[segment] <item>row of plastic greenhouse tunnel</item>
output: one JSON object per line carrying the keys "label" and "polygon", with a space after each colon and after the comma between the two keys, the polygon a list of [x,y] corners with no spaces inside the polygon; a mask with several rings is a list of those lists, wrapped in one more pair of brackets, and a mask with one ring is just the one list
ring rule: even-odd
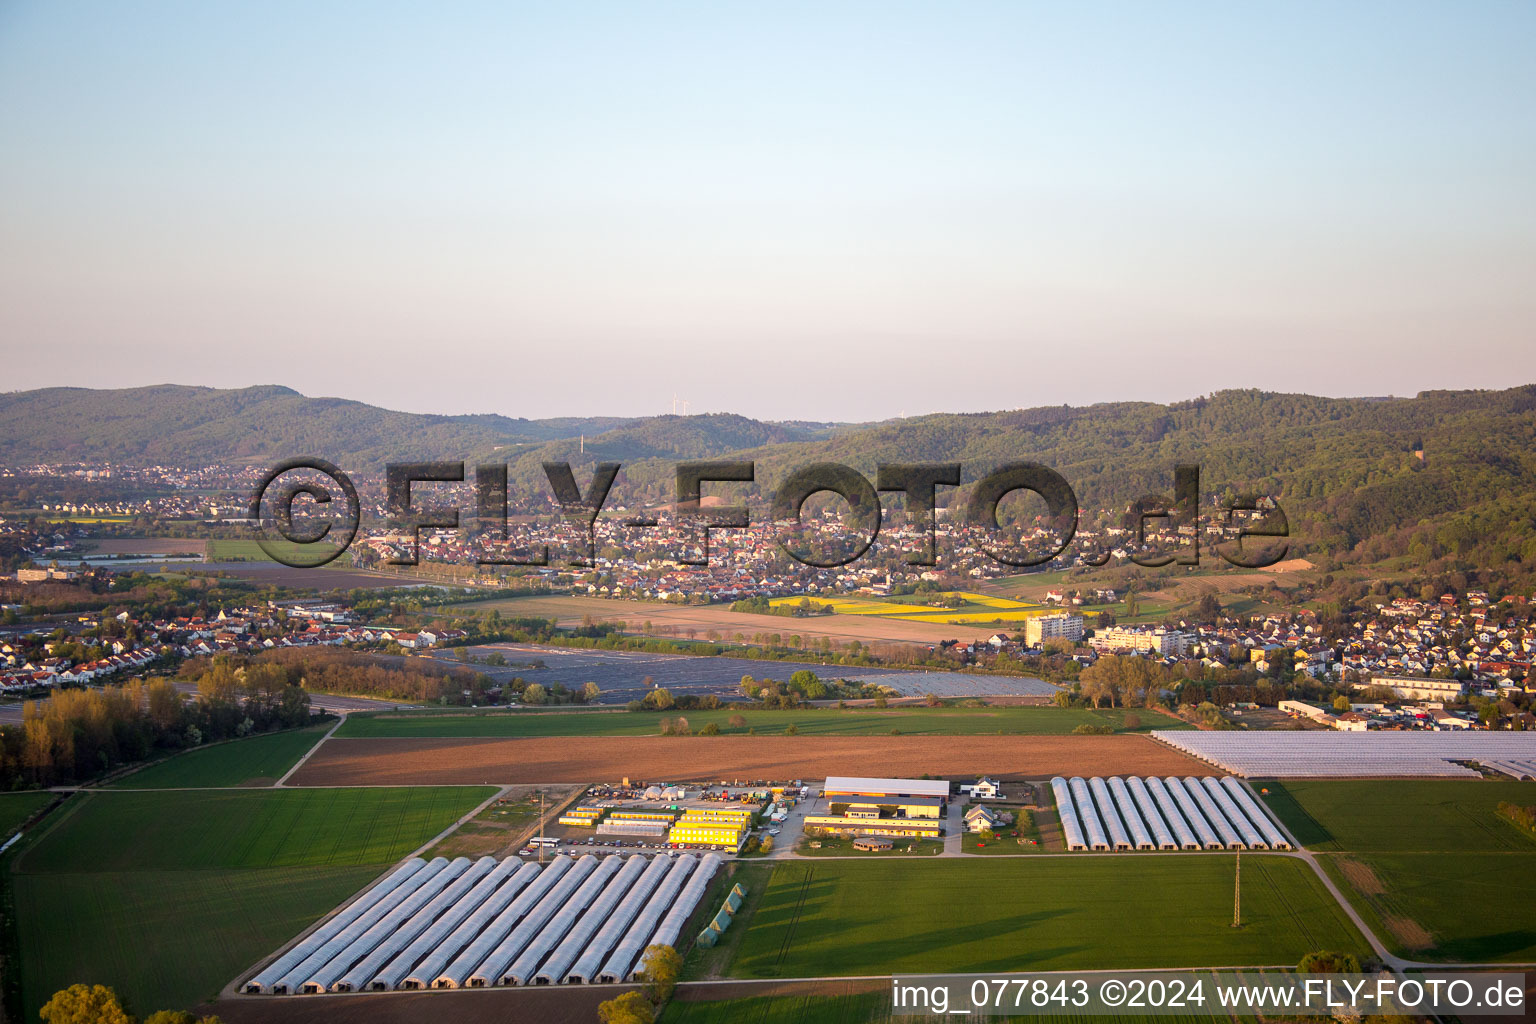
{"label": "row of plastic greenhouse tunnel", "polygon": [[1084,778],[1067,779],[1057,776],[1051,782],[1068,851],[1292,849],[1290,841],[1251,793],[1235,778]]}
{"label": "row of plastic greenhouse tunnel", "polygon": [[1156,739],[1223,770],[1251,778],[1477,777],[1481,774],[1468,763],[1506,762],[1514,775],[1522,761],[1536,761],[1536,732],[1456,730],[1452,731],[1393,731],[1353,732],[1322,731],[1158,730],[1150,734]]}
{"label": "row of plastic greenhouse tunnel", "polygon": [[322,924],[245,983],[244,992],[282,994],[632,981],[645,948],[654,944],[673,946],[721,862],[716,854],[669,856],[557,856],[544,866],[512,858],[411,859]]}

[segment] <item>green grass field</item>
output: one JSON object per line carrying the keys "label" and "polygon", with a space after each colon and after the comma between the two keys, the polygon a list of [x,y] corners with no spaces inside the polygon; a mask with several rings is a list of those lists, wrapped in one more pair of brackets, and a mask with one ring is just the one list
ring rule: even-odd
{"label": "green grass field", "polygon": [[120,788],[232,787],[270,784],[280,778],[320,739],[328,726],[316,726],[302,729],[282,731],[186,751],[123,777],[111,785]]}
{"label": "green grass field", "polygon": [[1522,851],[1536,853],[1536,842],[1496,816],[1495,808],[1502,800],[1524,805],[1536,804],[1536,782],[1452,780],[1290,780],[1283,782],[1267,780],[1255,784],[1270,791],[1262,798],[1303,844],[1315,851],[1467,852],[1474,851]]}
{"label": "green grass field", "polygon": [[18,869],[28,873],[278,867],[304,865],[358,865],[391,862],[425,842],[495,791],[483,787],[415,788],[133,792],[88,794],[22,855]]}
{"label": "green grass field", "polygon": [[729,975],[752,978],[1012,970],[1293,964],[1317,948],[1368,954],[1367,945],[1306,864],[1296,858],[1251,855],[1243,859],[1243,928],[1231,928],[1233,859],[1226,856],[1163,858],[1111,857],[937,860],[926,863],[824,861],[776,864],[763,900],[750,920]]}
{"label": "green grass field", "polygon": [[311,922],[383,873],[383,865],[242,870],[154,871],[15,875],[13,880],[22,935],[22,987],[27,1020],[37,1020],[37,1009],[55,991],[77,981],[110,984],[141,1019],[157,1009],[190,1007],[215,994],[222,985],[306,928]]}
{"label": "green grass field", "polygon": [[36,1020],[38,1007],[58,989],[79,981],[114,986],[140,1017],[162,1008],[186,1008],[205,998],[482,801],[495,790],[456,788],[126,792],[95,792],[72,798],[12,862],[26,1019]]}
{"label": "green grass field", "polygon": [[[676,999],[668,1005],[659,1020],[660,1024],[898,1024],[929,1024],[954,1017],[894,1014],[891,1007],[892,997],[887,989],[875,991],[814,995],[782,995],[693,1002]],[[1046,1017],[1010,1016],[1006,1020],[1020,1024],[1049,1021],[1055,1024],[1100,1024],[1107,1020],[1120,1024],[1210,1024],[1214,1020],[1230,1020],[1225,1014],[1221,1017],[1174,1014],[1151,1016],[1125,1014],[1108,1017],[1065,1014]]]}
{"label": "green grass field", "polygon": [[41,791],[0,794],[0,842],[9,837],[25,820],[57,798],[56,794]]}
{"label": "green grass field", "polygon": [[[1189,727],[1167,716],[1143,710],[1000,706],[977,708],[941,707],[774,710],[745,710],[728,707],[712,711],[630,712],[549,712],[499,711],[484,713],[385,713],[349,716],[336,735],[343,737],[464,737],[613,736],[658,735],[662,718],[685,717],[694,733],[713,722],[725,734],[742,734],[753,728],[757,734],[781,734],[793,723],[801,735],[888,735],[894,729],[905,735],[1065,735],[1080,725],[1109,725],[1120,731],[1148,732],[1152,730]],[[1124,728],[1127,714],[1137,715],[1141,724],[1131,731]],[[728,720],[739,713],[747,725],[732,728]]]}
{"label": "green grass field", "polygon": [[[675,1000],[669,1004],[660,1018],[660,1024],[883,1024],[894,1019],[891,1013],[891,997],[885,990],[837,995],[822,995],[759,997],[701,1002],[686,1002]],[[902,1016],[901,1021],[916,1023],[921,1018]]]}
{"label": "green grass field", "polygon": [[1529,908],[1536,905],[1536,842],[1494,813],[1499,801],[1536,805],[1536,783],[1508,781],[1398,780],[1262,782],[1270,792],[1263,798],[1303,843],[1318,851],[1326,868],[1380,938],[1398,955],[1425,961],[1518,962],[1536,960],[1536,924]]}
{"label": "green grass field", "polygon": [[[207,542],[207,560],[211,562],[252,561],[273,561],[255,539],[212,539]],[[320,550],[311,546],[295,544],[280,538],[274,538],[271,542],[272,548],[280,554],[300,560],[314,559]],[[339,567],[351,567],[351,558],[344,555],[328,565]]]}

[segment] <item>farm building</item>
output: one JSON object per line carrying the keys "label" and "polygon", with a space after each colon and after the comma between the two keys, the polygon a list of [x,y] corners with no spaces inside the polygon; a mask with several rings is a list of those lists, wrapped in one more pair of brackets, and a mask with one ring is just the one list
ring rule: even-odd
{"label": "farm building", "polygon": [[942,802],[947,801],[949,794],[949,783],[945,780],[926,780],[858,777],[828,777],[823,788],[824,795],[829,801],[842,802],[842,798],[856,799],[865,798],[874,799],[881,803],[891,803],[900,798],[936,799]]}
{"label": "farm building", "polygon": [[558,823],[562,825],[581,827],[590,827],[596,825],[606,812],[605,808],[585,806],[580,806],[566,810],[558,819]]}
{"label": "farm building", "polygon": [[980,799],[999,799],[1002,795],[1002,784],[997,780],[986,777],[982,777],[973,784],[960,785],[960,792],[964,795]]}
{"label": "farm building", "polygon": [[965,813],[964,818],[965,827],[969,832],[977,833],[995,830],[1004,823],[1004,815],[987,807],[978,805],[973,807]]}
{"label": "farm building", "polygon": [[905,797],[882,800],[858,799],[831,802],[834,808],[845,806],[849,817],[879,817],[883,811],[900,817],[937,819],[943,816],[944,801],[938,799]]}
{"label": "farm building", "polygon": [[881,837],[867,836],[855,839],[852,844],[855,850],[873,852],[889,851],[894,847],[891,839]]}
{"label": "farm building", "polygon": [[667,842],[675,845],[720,848],[734,851],[740,849],[751,826],[752,813],[748,811],[745,815],[719,813],[714,809],[688,810],[667,832]]}
{"label": "farm building", "polygon": [[944,834],[943,823],[937,819],[911,819],[891,817],[869,818],[857,818],[841,815],[808,815],[803,824],[808,834],[834,834],[854,836],[885,836],[931,838],[940,838]]}

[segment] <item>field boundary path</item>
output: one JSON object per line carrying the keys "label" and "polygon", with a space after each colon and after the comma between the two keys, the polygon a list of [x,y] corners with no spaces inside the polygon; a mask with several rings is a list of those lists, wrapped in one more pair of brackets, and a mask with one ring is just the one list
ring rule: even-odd
{"label": "field boundary path", "polygon": [[274,783],[272,788],[285,788],[289,778],[293,776],[309,759],[346,721],[346,713],[341,713],[338,717],[336,722],[291,766],[287,772]]}

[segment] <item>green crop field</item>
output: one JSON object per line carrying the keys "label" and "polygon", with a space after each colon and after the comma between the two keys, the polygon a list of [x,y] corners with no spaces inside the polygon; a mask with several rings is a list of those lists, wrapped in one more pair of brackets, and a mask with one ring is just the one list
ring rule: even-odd
{"label": "green crop field", "polygon": [[[660,1024],[881,1024],[893,1020],[890,995],[885,990],[837,995],[821,995],[758,997],[696,1002],[672,1001],[660,1018]],[[916,1024],[922,1018],[903,1016],[899,1020]]]}
{"label": "green crop field", "polygon": [[18,869],[30,873],[276,867],[310,864],[338,865],[384,863],[397,859],[437,834],[494,792],[493,788],[476,787],[424,788],[239,790],[96,793],[88,794],[22,856]]}
{"label": "green crop field", "polygon": [[38,791],[0,794],[0,842],[9,837],[30,816],[57,798],[56,794]]}
{"label": "green crop field", "polygon": [[119,779],[112,785],[119,788],[233,787],[270,784],[284,775],[325,733],[326,725],[261,735],[184,752]]}
{"label": "green crop field", "polygon": [[1528,908],[1536,904],[1536,842],[1496,815],[1497,803],[1536,804],[1536,783],[1508,781],[1405,780],[1261,782],[1270,792],[1263,798],[1300,841],[1321,852],[1320,860],[1379,937],[1398,955],[1425,961],[1522,962],[1536,959],[1536,933]]}
{"label": "green crop field", "polygon": [[1525,851],[1536,853],[1536,843],[1496,816],[1495,807],[1503,801],[1536,806],[1536,782],[1455,780],[1290,780],[1283,782],[1267,780],[1255,784],[1270,791],[1262,798],[1306,847],[1319,851]]}
{"label": "green crop field", "polygon": [[1461,962],[1536,962],[1536,875],[1536,855],[1504,853],[1375,853],[1355,858],[1330,854],[1319,858],[1374,931],[1395,953],[1415,960]]}
{"label": "green crop field", "polygon": [[[693,1002],[674,998],[659,1019],[660,1024],[899,1024],[925,1024],[953,1018],[934,1015],[896,1015],[892,1013],[892,996],[887,989],[875,991],[806,995],[782,995]],[[1006,1018],[1012,1024],[1032,1024],[1037,1021],[1055,1024],[1097,1024],[1112,1019],[1115,1024],[1210,1024],[1215,1020],[1230,1020],[1225,1014],[1220,1017],[1173,1014],[1153,1016],[1117,1015],[1111,1018],[1066,1014],[1046,1017],[1010,1016]]]}
{"label": "green crop field", "polygon": [[[710,711],[632,712],[550,712],[500,711],[477,713],[385,713],[349,716],[336,734],[341,737],[496,737],[657,735],[663,718],[685,717],[694,733],[713,723],[725,734],[741,734],[752,728],[758,734],[781,734],[793,723],[801,735],[886,735],[897,729],[901,735],[1066,735],[1080,725],[1108,725],[1119,731],[1147,732],[1153,729],[1188,728],[1185,724],[1164,715],[1144,710],[998,706],[977,708],[943,707],[765,710],[728,707]],[[1135,714],[1141,723],[1133,729],[1126,729],[1126,716]],[[746,722],[742,727],[730,726],[729,719],[738,713]]]}
{"label": "green crop field", "polygon": [[777,865],[726,974],[751,978],[1009,970],[1254,965],[1290,965],[1317,948],[1367,953],[1366,943],[1306,864],[1292,857],[1253,855],[1243,858],[1243,928],[1232,929],[1233,857],[1160,857],[963,858],[922,863],[829,861]]}
{"label": "green crop field", "polygon": [[116,873],[18,874],[13,879],[22,938],[22,985],[26,1019],[37,1020],[37,1009],[55,991],[78,981],[111,985],[141,1019],[157,1009],[188,1008],[213,995],[225,983],[302,931],[314,920],[383,873],[384,865]]}
{"label": "green crop field", "polygon": [[25,1020],[36,1020],[38,1007],[57,989],[79,981],[115,986],[139,1017],[164,1008],[186,1008],[207,997],[492,794],[488,787],[404,789],[95,792],[71,798],[13,860],[10,880],[15,894]]}

